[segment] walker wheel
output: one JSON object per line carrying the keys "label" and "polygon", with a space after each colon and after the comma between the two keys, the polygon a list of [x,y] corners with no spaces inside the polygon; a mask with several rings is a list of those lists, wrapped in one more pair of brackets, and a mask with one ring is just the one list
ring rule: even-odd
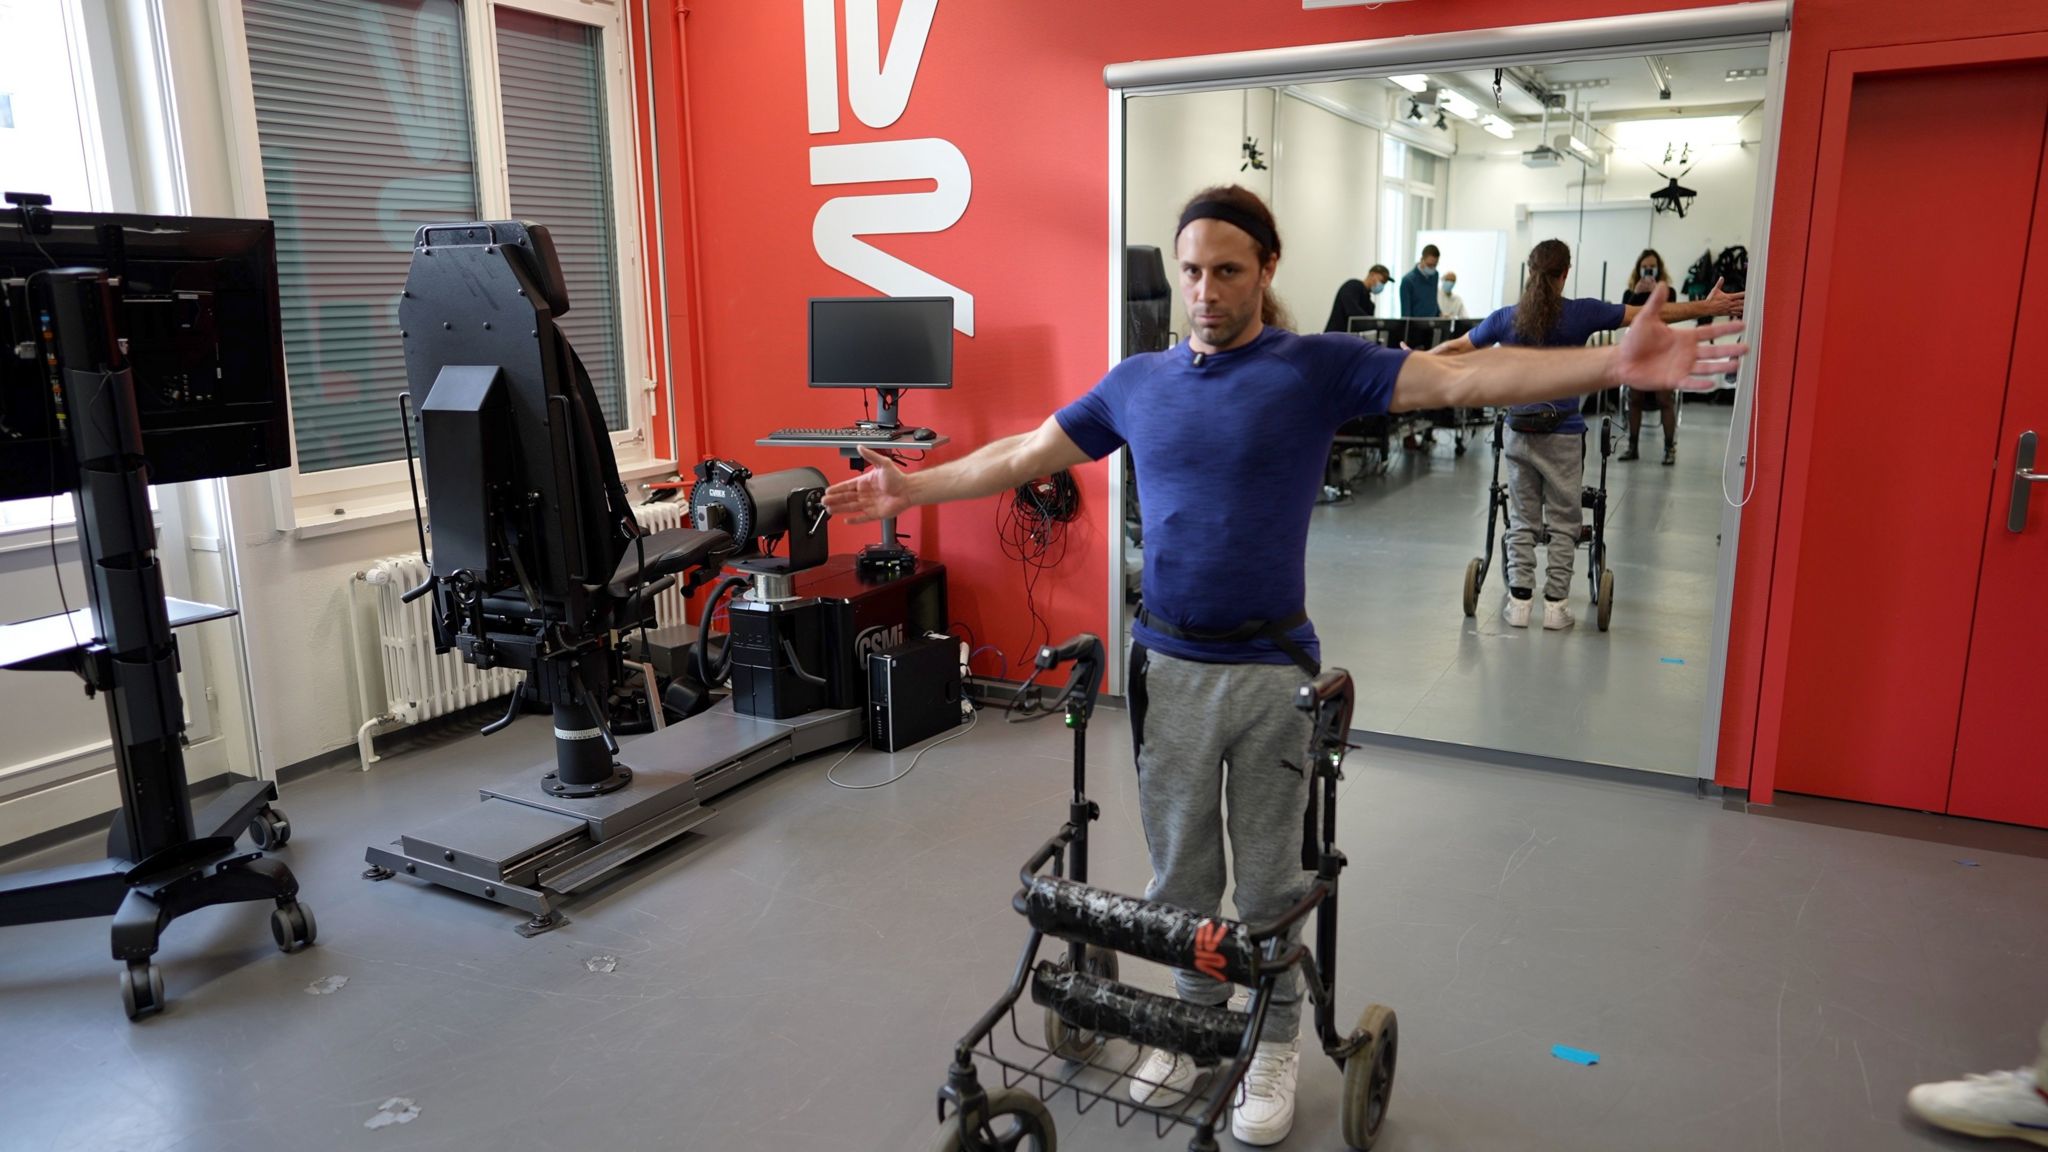
{"label": "walker wheel", "polygon": [[1464,578],[1462,600],[1464,615],[1469,618],[1475,617],[1480,589],[1483,579],[1483,559],[1475,558],[1469,562]]}
{"label": "walker wheel", "polygon": [[1367,1039],[1345,1062],[1342,1123],[1346,1144],[1357,1152],[1369,1152],[1378,1137],[1385,1116],[1394,1082],[1398,1051],[1398,1024],[1395,1012],[1383,1004],[1368,1005],[1361,1018],[1359,1030]]}
{"label": "walker wheel", "polygon": [[[1052,1117],[1043,1102],[1027,1092],[1012,1088],[989,1092],[986,1111],[987,1123],[979,1134],[978,1147],[1005,1152],[1056,1152],[1057,1142]],[[930,1145],[930,1152],[967,1152],[970,1146],[962,1134],[960,1114],[956,1113],[943,1123]]]}
{"label": "walker wheel", "polygon": [[[1044,1038],[1047,1049],[1060,1059],[1074,1063],[1086,1063],[1100,1053],[1107,1043],[1108,1037],[1091,1030],[1081,1029],[1068,1023],[1048,1006],[1044,1011]],[[1091,948],[1087,955],[1086,965],[1090,974],[1112,981],[1118,979],[1118,961],[1116,952],[1100,948]],[[1060,969],[1066,968],[1066,961],[1062,959]]]}
{"label": "walker wheel", "polygon": [[1603,569],[1600,575],[1597,603],[1597,622],[1599,631],[1604,632],[1608,631],[1613,609],[1614,581],[1613,572],[1609,569]]}

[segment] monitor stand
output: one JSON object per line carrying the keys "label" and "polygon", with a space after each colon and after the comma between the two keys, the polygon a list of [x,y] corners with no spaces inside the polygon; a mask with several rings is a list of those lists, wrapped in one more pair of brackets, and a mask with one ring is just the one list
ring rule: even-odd
{"label": "monitor stand", "polygon": [[[897,518],[888,517],[881,520],[881,541],[862,549],[856,556],[857,567],[862,572],[879,575],[900,575],[912,571],[916,563],[916,555],[901,542],[896,530]],[[875,427],[893,432],[901,428],[899,412],[900,388],[877,388],[878,409]],[[856,448],[846,451],[856,472],[865,470],[867,463]]]}

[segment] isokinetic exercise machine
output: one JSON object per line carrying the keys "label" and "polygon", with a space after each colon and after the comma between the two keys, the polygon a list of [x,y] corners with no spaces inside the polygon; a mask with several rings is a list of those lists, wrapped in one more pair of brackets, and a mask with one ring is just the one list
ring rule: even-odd
{"label": "isokinetic exercise machine", "polygon": [[[569,308],[561,272],[545,227],[503,220],[422,227],[399,311],[408,375],[408,436],[416,413],[433,535],[428,580],[406,596],[433,595],[436,646],[480,667],[509,666],[527,674],[490,734],[535,705],[553,714],[555,759],[481,789],[481,801],[366,851],[368,880],[407,875],[526,912],[521,934],[534,935],[565,923],[557,903],[695,828],[714,815],[703,801],[791,760],[861,737],[866,691],[856,647],[907,628],[942,630],[946,625],[943,567],[921,563],[897,577],[863,581],[827,549],[822,473],[807,468],[757,476],[726,460],[699,466],[690,527],[647,534],[635,519],[616,467],[594,386],[555,320]],[[723,647],[700,634],[695,657],[627,651],[629,637],[650,632],[658,595],[679,584],[687,593],[713,581],[729,560],[737,567],[719,592],[744,590]],[[785,556],[767,557],[769,542],[787,538]],[[729,675],[733,696],[712,703]]]}
{"label": "isokinetic exercise machine", "polygon": [[[1071,660],[1073,671],[1057,698],[1075,735],[1074,791],[1067,823],[1024,864],[1014,905],[1032,929],[1009,987],[958,1044],[937,1104],[940,1126],[930,1146],[934,1152],[1053,1152],[1057,1139],[1048,1103],[1071,1091],[1079,1114],[1109,1100],[1119,1127],[1146,1114],[1161,1138],[1178,1125],[1193,1128],[1189,1152],[1217,1152],[1215,1133],[1234,1100],[1260,1039],[1278,975],[1301,968],[1323,1050],[1344,1072],[1342,1127],[1348,1145],[1363,1152],[1373,1147],[1386,1112],[1397,1066],[1398,1024],[1392,1009],[1372,1004],[1349,1034],[1338,1032],[1334,1005],[1339,875],[1347,861],[1335,844],[1336,801],[1354,702],[1352,678],[1342,670],[1328,670],[1300,689],[1297,705],[1314,718],[1306,760],[1313,782],[1303,847],[1304,867],[1316,873],[1310,892],[1272,924],[1256,926],[1094,888],[1087,884],[1088,828],[1100,813],[1085,794],[1085,734],[1101,666],[1101,643],[1084,635],[1037,654],[1039,672]],[[1164,1107],[1130,1102],[1124,1090],[1140,1058],[1135,1052],[1113,1057],[1112,1039],[1166,1048],[1206,1066],[1229,1065],[1207,1088]],[[1130,987],[1116,980],[1119,952],[1249,987],[1247,1011],[1204,1006]],[[1314,947],[1288,943],[1289,934],[1312,912],[1317,919]],[[1018,1003],[1027,989],[1045,1015],[1036,1026],[1019,1020]],[[1001,1070],[1001,1088],[984,1088],[978,1071],[982,1064]],[[1067,945],[1057,959],[1040,959],[1041,943],[1049,936]]]}
{"label": "isokinetic exercise machine", "polygon": [[291,831],[270,780],[237,781],[196,811],[188,791],[176,628],[233,615],[233,609],[167,598],[149,497],[150,485],[255,473],[290,465],[274,233],[271,222],[49,211],[47,196],[9,193],[13,221],[0,221],[0,500],[78,493],[77,534],[89,603],[74,612],[0,627],[0,668],[74,673],[105,702],[121,807],[109,830],[106,860],[0,877],[0,927],[112,915],[112,958],[125,964],[119,991],[130,1020],[156,1013],[167,1004],[162,973],[152,960],[171,921],[211,904],[272,901],[271,930],[279,948],[292,953],[312,943],[317,929],[291,872],[281,861],[235,847],[242,832],[262,851],[282,847]]}
{"label": "isokinetic exercise machine", "polygon": [[[1602,417],[1600,435],[1600,464],[1597,484],[1582,487],[1581,506],[1590,513],[1589,520],[1581,525],[1578,543],[1588,549],[1589,600],[1595,611],[1598,630],[1609,631],[1614,601],[1614,576],[1606,561],[1607,467],[1613,452],[1613,418]],[[1493,565],[1496,536],[1504,556],[1509,527],[1510,495],[1500,473],[1508,415],[1505,409],[1496,415],[1493,434],[1492,473],[1488,498],[1488,527],[1483,541],[1485,553],[1469,562],[1463,584],[1462,605],[1465,616],[1475,618],[1480,594]],[[1535,546],[1541,548],[1549,541],[1548,527],[1537,530]]]}

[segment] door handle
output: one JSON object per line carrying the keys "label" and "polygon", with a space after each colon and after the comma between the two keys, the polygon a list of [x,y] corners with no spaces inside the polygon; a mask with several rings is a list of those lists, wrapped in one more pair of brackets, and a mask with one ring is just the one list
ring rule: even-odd
{"label": "door handle", "polygon": [[2016,452],[2016,461],[2008,519],[2009,532],[2020,533],[2025,531],[2031,487],[2034,483],[2048,482],[2048,473],[2034,471],[2037,442],[2036,432],[2029,430],[2020,436]]}

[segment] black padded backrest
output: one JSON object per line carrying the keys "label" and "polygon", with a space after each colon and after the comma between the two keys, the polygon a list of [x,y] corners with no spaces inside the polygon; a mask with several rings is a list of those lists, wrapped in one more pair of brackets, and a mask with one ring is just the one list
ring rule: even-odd
{"label": "black padded backrest", "polygon": [[[565,606],[571,618],[586,619],[590,586],[607,583],[624,551],[631,519],[594,391],[553,318],[568,309],[556,258],[544,227],[502,220],[421,227],[399,312],[414,411],[422,410],[444,367],[474,365],[502,371],[510,444],[494,460],[505,473],[499,492],[538,494],[532,506],[496,505],[487,516],[444,517],[427,491],[435,532],[495,533],[519,556],[543,600]],[[438,445],[423,436],[420,453],[431,457]],[[436,575],[446,574],[437,548]]]}
{"label": "black padded backrest", "polygon": [[1147,245],[1127,245],[1125,257],[1126,329],[1125,355],[1162,350],[1171,344],[1170,332],[1172,289],[1160,248]]}

